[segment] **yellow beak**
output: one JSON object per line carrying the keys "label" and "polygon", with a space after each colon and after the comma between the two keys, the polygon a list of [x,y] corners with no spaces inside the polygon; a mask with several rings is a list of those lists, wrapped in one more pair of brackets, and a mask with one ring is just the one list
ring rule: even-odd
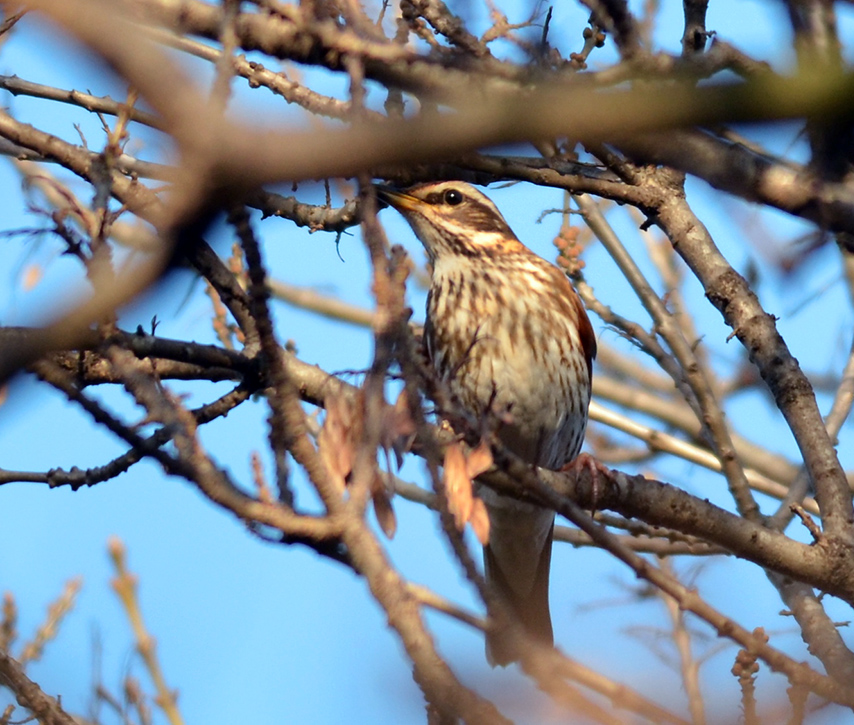
{"label": "yellow beak", "polygon": [[388,186],[382,185],[375,185],[378,198],[383,202],[400,212],[409,211],[413,211],[423,206],[424,202],[416,197]]}

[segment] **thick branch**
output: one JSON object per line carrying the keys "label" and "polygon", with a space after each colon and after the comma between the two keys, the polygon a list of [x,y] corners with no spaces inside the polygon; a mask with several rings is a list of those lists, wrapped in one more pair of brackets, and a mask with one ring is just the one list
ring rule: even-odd
{"label": "thick branch", "polygon": [[675,248],[704,286],[708,298],[718,309],[744,346],[768,386],[793,433],[815,487],[825,529],[837,545],[845,545],[837,554],[850,556],[850,548],[854,543],[852,495],[832,442],[823,422],[812,388],[776,327],[775,318],[765,312],[746,280],[733,269],[717,248],[705,227],[686,203],[680,184],[658,174],[662,203],[658,205],[656,220],[671,240]]}

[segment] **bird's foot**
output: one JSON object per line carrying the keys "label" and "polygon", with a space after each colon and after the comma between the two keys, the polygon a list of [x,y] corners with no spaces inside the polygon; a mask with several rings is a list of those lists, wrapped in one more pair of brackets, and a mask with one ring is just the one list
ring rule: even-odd
{"label": "bird's foot", "polygon": [[[561,468],[559,472],[564,472],[573,473],[577,480],[585,469],[590,472],[591,480],[591,514],[595,513],[598,508],[598,504],[605,491],[605,483],[610,475],[610,469],[605,466],[594,457],[584,451],[574,459]],[[600,478],[600,474],[605,478],[605,482]]]}

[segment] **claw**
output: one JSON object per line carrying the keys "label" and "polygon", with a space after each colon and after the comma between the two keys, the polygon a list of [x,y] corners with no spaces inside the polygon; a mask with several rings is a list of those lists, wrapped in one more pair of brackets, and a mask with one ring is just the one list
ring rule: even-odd
{"label": "claw", "polygon": [[605,491],[605,485],[600,478],[600,473],[607,478],[610,474],[610,470],[595,458],[586,452],[582,452],[573,460],[561,467],[560,472],[570,472],[574,474],[577,480],[583,470],[586,469],[590,472],[591,478],[591,514],[594,514],[598,508],[598,503]]}

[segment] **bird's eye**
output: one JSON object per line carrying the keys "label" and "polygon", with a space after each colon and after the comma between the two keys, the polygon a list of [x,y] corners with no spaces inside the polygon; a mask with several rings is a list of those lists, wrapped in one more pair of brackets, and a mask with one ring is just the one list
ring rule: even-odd
{"label": "bird's eye", "polygon": [[450,189],[445,191],[443,199],[445,203],[451,206],[455,206],[461,204],[463,200],[463,196],[461,192],[455,189]]}

